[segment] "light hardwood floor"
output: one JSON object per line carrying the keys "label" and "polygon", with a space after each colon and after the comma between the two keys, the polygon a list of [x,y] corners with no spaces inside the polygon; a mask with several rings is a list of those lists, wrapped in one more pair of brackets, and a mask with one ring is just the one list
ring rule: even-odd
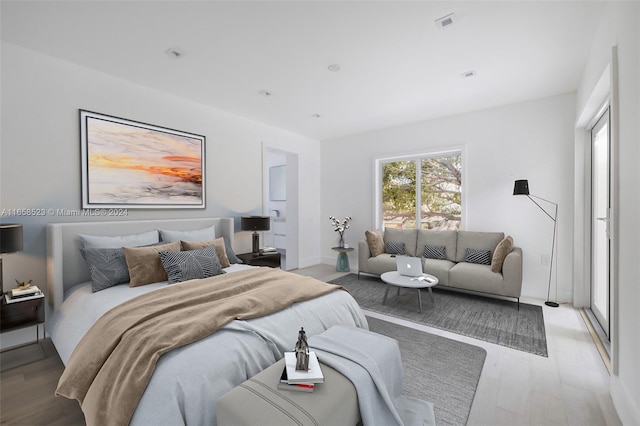
{"label": "light hardwood floor", "polygon": [[[578,310],[564,304],[557,308],[548,308],[541,300],[521,299],[525,303],[543,305],[549,357],[545,358],[463,336],[366,311],[367,315],[482,347],[488,352],[468,421],[468,425],[617,425],[621,424],[609,395],[609,376]],[[76,402],[53,396],[63,365],[49,340],[43,344],[48,355],[46,359],[1,372],[0,423],[10,425],[84,425],[82,414]],[[329,265],[318,265],[293,272],[328,281],[342,275]]]}

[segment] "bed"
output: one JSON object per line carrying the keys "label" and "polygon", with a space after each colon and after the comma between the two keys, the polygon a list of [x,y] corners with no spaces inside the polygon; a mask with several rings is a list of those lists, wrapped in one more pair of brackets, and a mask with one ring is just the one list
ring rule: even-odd
{"label": "bed", "polygon": [[[195,343],[176,349],[161,356],[131,419],[133,425],[215,424],[215,402],[217,398],[280,359],[284,351],[292,349],[301,325],[311,337],[339,323],[368,329],[366,319],[355,301],[346,291],[334,291],[320,297],[292,305],[278,312],[259,318],[243,321],[233,321],[211,335]],[[233,249],[234,242],[234,223],[232,218],[205,218],[201,219],[183,219],[47,224],[48,298],[54,312],[47,324],[47,330],[63,362],[67,364],[76,345],[102,314],[132,298],[167,287],[166,281],[131,288],[127,285],[118,285],[93,293],[88,269],[80,251],[79,234],[102,236],[133,234],[158,229],[187,231],[214,226],[216,237],[225,237]],[[224,271],[230,274],[253,267],[239,264],[233,264]]]}

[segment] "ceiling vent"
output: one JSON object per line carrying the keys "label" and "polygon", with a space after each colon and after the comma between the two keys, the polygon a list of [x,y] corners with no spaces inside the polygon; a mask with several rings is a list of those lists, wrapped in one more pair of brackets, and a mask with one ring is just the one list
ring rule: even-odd
{"label": "ceiling vent", "polygon": [[439,29],[443,29],[453,25],[454,21],[453,19],[454,13],[452,13],[435,20],[436,25]]}
{"label": "ceiling vent", "polygon": [[462,73],[459,75],[463,78],[470,78],[475,76],[476,75],[476,71],[474,70],[470,70]]}
{"label": "ceiling vent", "polygon": [[273,93],[267,90],[262,90],[258,92],[261,96],[265,97],[269,97],[273,95]]}
{"label": "ceiling vent", "polygon": [[171,47],[165,51],[165,54],[173,59],[180,59],[184,56],[184,52],[176,48]]}

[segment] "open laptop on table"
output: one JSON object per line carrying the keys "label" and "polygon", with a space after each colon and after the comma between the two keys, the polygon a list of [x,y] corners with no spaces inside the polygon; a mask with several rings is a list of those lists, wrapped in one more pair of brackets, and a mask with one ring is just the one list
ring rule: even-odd
{"label": "open laptop on table", "polygon": [[397,270],[401,275],[411,277],[421,277],[423,274],[422,266],[422,262],[421,258],[417,257],[409,256],[396,256]]}

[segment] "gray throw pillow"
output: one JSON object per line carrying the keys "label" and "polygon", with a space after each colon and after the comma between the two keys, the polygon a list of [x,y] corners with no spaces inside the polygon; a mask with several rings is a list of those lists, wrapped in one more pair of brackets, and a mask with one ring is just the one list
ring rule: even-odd
{"label": "gray throw pillow", "polygon": [[122,248],[81,248],[80,251],[87,264],[92,281],[92,292],[96,292],[120,284],[128,283],[130,280],[127,263]]}
{"label": "gray throw pillow", "polygon": [[167,274],[169,284],[195,279],[201,279],[225,273],[222,269],[215,249],[212,245],[201,249],[175,252],[169,251],[162,251],[159,253],[162,264]]}
{"label": "gray throw pillow", "polygon": [[386,242],[385,245],[385,252],[389,254],[403,255],[405,251],[405,246],[404,242]]}
{"label": "gray throw pillow", "polygon": [[237,257],[230,243],[227,238],[228,237],[224,237],[225,246],[225,250],[230,263],[233,264],[244,263],[241,259]]}
{"label": "gray throw pillow", "polygon": [[445,259],[445,246],[432,246],[428,244],[424,246],[423,255],[423,257],[427,258],[436,259]]}
{"label": "gray throw pillow", "polygon": [[486,250],[467,248],[465,256],[465,262],[478,264],[489,265],[491,264],[490,250]]}

